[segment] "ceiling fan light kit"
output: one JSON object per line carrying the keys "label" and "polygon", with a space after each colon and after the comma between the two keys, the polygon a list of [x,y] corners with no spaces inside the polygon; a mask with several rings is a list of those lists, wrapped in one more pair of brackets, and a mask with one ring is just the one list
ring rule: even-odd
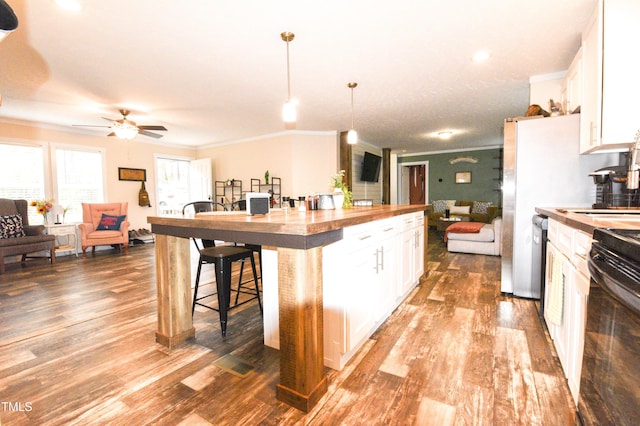
{"label": "ceiling fan light kit", "polygon": [[294,38],[296,34],[289,32],[281,32],[281,39],[286,42],[287,50],[286,49],[287,57],[287,101],[283,107],[283,120],[288,129],[295,123],[297,119],[296,102],[292,100],[291,95],[290,63],[289,44]]}
{"label": "ceiling fan light kit", "polygon": [[358,136],[356,131],[354,128],[354,101],[353,90],[357,87],[358,83],[356,82],[350,82],[346,85],[351,91],[351,127],[347,134],[347,143],[352,145],[357,144],[358,140]]}
{"label": "ceiling fan light kit", "polygon": [[130,111],[126,109],[121,109],[118,111],[122,114],[122,118],[118,120],[111,119],[106,117],[102,117],[103,119],[112,122],[110,126],[78,125],[73,125],[79,127],[106,127],[112,130],[112,132],[106,136],[115,136],[122,139],[130,140],[138,134],[158,139],[164,135],[148,131],[150,130],[163,131],[167,131],[166,127],[159,125],[137,125],[134,121],[127,119]]}

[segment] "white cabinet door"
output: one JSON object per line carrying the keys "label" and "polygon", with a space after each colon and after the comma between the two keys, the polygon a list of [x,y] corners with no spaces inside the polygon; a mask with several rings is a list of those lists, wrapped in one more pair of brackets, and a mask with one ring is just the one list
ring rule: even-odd
{"label": "white cabinet door", "polygon": [[637,114],[633,106],[634,100],[640,98],[640,87],[637,83],[637,71],[640,67],[640,56],[629,50],[630,40],[640,40],[640,3],[636,0],[599,0],[594,13],[582,36],[583,83],[583,100],[581,108],[581,125],[580,148],[582,153],[595,151],[601,148],[613,148],[624,150],[626,144],[633,142],[637,127]]}
{"label": "white cabinet door", "polygon": [[401,269],[401,277],[398,297],[402,298],[411,287],[414,281],[414,274],[413,270],[414,256],[415,234],[413,229],[409,229],[402,232],[401,237],[401,261],[400,265]]}
{"label": "white cabinet door", "polygon": [[351,253],[350,256],[353,266],[345,276],[344,295],[347,302],[345,306],[347,337],[345,352],[349,351],[369,335],[374,322],[373,309],[376,303],[377,284],[376,263],[376,247],[367,246],[361,250]]}
{"label": "white cabinet door", "polygon": [[383,234],[379,246],[379,261],[377,271],[376,282],[378,287],[377,298],[377,307],[375,315],[375,321],[379,322],[387,317],[394,309],[397,297],[398,258],[397,244],[398,246],[397,233],[397,227],[391,224],[387,224],[383,229]]}
{"label": "white cabinet door", "polygon": [[414,282],[418,282],[424,273],[424,252],[425,248],[424,243],[424,222],[418,222],[414,230],[415,239],[414,244],[414,263],[413,261]]}
{"label": "white cabinet door", "polygon": [[572,276],[572,282],[570,299],[571,309],[571,325],[572,331],[569,346],[568,379],[569,387],[576,405],[578,404],[578,400],[582,365],[586,326],[587,303],[588,299],[590,284],[590,278],[586,276],[576,269]]}

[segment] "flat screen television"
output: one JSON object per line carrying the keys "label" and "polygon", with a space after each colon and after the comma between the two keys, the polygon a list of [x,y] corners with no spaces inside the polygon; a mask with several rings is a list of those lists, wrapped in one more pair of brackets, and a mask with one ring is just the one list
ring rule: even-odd
{"label": "flat screen television", "polygon": [[365,151],[362,166],[361,181],[370,182],[378,182],[381,164],[381,157],[379,156]]}

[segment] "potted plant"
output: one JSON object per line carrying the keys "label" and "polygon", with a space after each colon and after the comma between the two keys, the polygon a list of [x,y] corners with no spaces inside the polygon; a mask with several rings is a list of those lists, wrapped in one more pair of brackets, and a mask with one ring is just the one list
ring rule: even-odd
{"label": "potted plant", "polygon": [[352,207],[352,193],[344,182],[343,179],[346,170],[340,170],[339,172],[331,177],[330,189],[332,189],[335,208],[347,208]]}

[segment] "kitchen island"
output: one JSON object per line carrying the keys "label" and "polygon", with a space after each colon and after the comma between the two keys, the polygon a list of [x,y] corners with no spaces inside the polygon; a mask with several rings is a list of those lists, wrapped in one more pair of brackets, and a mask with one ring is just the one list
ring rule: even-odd
{"label": "kitchen island", "polygon": [[243,212],[221,212],[203,213],[193,217],[149,217],[148,221],[156,235],[156,271],[158,306],[158,329],[155,336],[157,342],[171,348],[195,336],[191,313],[190,237],[221,240],[275,247],[277,251],[280,361],[280,381],[275,392],[278,399],[304,411],[309,411],[327,390],[327,381],[323,371],[323,264],[322,247],[343,239],[343,228],[425,210],[425,205],[386,205],[347,209],[307,211],[272,211],[269,215],[251,216]]}

